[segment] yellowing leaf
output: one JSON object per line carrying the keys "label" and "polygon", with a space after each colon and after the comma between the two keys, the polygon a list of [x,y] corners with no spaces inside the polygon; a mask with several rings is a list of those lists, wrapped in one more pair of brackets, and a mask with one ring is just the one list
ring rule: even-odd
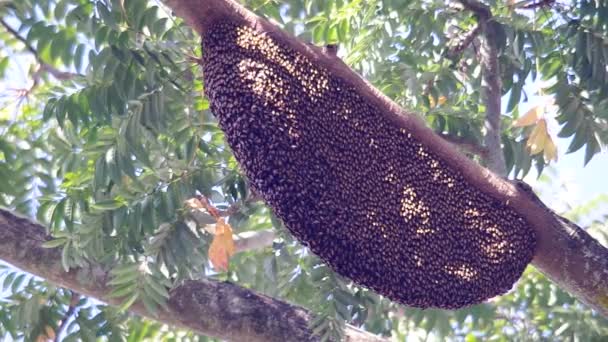
{"label": "yellowing leaf", "polygon": [[557,153],[557,147],[555,143],[550,136],[549,136],[545,144],[544,151],[544,157],[547,162],[552,161],[557,161],[558,158]]}
{"label": "yellowing leaf", "polygon": [[47,325],[47,326],[44,327],[44,332],[37,336],[36,340],[34,341],[39,342],[50,342],[55,340],[55,332],[52,327],[51,327]]}
{"label": "yellowing leaf", "polygon": [[551,138],[548,131],[546,121],[545,119],[540,119],[532,131],[528,139],[526,144],[530,151],[530,154],[533,155],[540,153],[544,150],[549,156],[556,157],[556,147]]}
{"label": "yellowing leaf", "polygon": [[235,252],[235,247],[232,233],[232,229],[229,224],[225,223],[224,219],[220,218],[216,224],[215,235],[208,252],[209,259],[215,268],[219,270],[225,271],[228,269],[229,259]]}
{"label": "yellowing leaf", "polygon": [[432,96],[430,95],[428,95],[429,103],[430,108],[435,108],[433,107],[438,106],[444,104],[447,100],[448,99],[444,96],[439,96],[437,100]]}
{"label": "yellowing leaf", "polygon": [[546,123],[544,120],[540,120],[534,128],[529,137],[526,144],[530,151],[531,156],[541,152],[543,150],[546,139],[548,135],[546,131]]}
{"label": "yellowing leaf", "polygon": [[55,333],[54,329],[50,326],[46,325],[44,328],[46,336],[51,340],[54,340],[56,336]]}
{"label": "yellowing leaf", "polygon": [[540,120],[542,115],[544,112],[544,105],[539,105],[534,107],[527,112],[513,123],[513,127],[523,127],[532,125],[536,123]]}

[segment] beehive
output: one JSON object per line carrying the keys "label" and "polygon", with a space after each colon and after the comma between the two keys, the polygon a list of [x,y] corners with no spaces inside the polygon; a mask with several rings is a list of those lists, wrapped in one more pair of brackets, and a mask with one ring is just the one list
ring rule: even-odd
{"label": "beehive", "polygon": [[456,308],[480,302],[509,290],[532,258],[535,245],[534,233],[525,220],[505,204],[474,188],[457,172],[439,158],[410,132],[395,125],[344,81],[315,65],[303,55],[248,27],[224,22],[215,25],[203,35],[204,73],[207,96],[230,145],[251,183],[290,231],[337,272],[395,301],[417,307]]}

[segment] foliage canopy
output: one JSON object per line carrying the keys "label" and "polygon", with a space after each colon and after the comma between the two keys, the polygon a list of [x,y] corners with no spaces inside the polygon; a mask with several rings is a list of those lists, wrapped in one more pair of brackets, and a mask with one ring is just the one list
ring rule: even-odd
{"label": "foliage canopy", "polygon": [[[205,276],[229,280],[271,296],[297,303],[320,314],[313,328],[324,337],[337,337],[346,322],[401,340],[408,336],[477,340],[545,339],[586,340],[608,335],[608,322],[581,305],[531,268],[511,293],[487,303],[456,311],[424,310],[399,307],[337,276],[286,233],[270,211],[250,191],[203,96],[204,80],[197,62],[202,53],[198,37],[156,0],[0,0],[0,73],[3,93],[0,119],[0,204],[31,216],[46,224],[55,239],[46,245],[61,248],[65,270],[93,261],[112,269],[113,296],[124,298],[124,306],[114,309],[2,265],[2,284],[5,297],[0,303],[0,334],[28,340],[53,338],[72,301],[73,313],[63,333],[66,341],[100,339],[137,341],[146,339],[195,340],[207,339],[129,315],[123,310],[138,299],[152,312],[165,304],[169,287],[183,280]],[[445,1],[374,0],[370,1],[289,1],[249,0],[245,5],[308,41],[321,45],[338,43],[341,58],[399,104],[420,114],[436,132],[472,146],[481,146],[484,133],[484,108],[480,93],[479,38],[475,34],[476,20],[471,13]],[[490,1],[500,50],[502,90],[505,100],[502,138],[507,169],[520,179],[535,166],[540,176],[554,156],[555,139],[571,138],[568,153],[583,149],[587,164],[608,141],[608,1],[598,0],[533,6],[533,1]],[[192,218],[192,206],[183,204],[200,192],[217,208],[231,211],[227,221],[236,233],[277,229],[274,244],[265,248],[240,252],[231,257],[228,272],[218,272],[210,265],[207,254],[213,238],[202,226],[216,222],[210,214]],[[576,220],[608,200],[603,197],[567,213]],[[541,114],[530,122],[518,108],[529,99],[539,101],[533,108]],[[553,98],[557,107],[557,135],[551,134],[551,109],[540,99]],[[605,239],[608,231],[604,224],[593,222],[588,229]],[[29,81],[20,86],[17,74]]]}

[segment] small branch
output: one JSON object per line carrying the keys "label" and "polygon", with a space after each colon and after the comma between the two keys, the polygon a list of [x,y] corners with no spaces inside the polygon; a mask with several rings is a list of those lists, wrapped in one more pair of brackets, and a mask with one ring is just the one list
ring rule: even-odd
{"label": "small branch", "polygon": [[489,7],[483,3],[476,0],[458,0],[465,8],[473,12],[481,18],[488,20],[492,15]]}
{"label": "small branch", "polygon": [[459,0],[462,5],[467,9],[474,13],[484,38],[480,50],[480,62],[483,80],[482,85],[482,91],[483,101],[486,108],[486,112],[484,126],[486,131],[484,139],[484,144],[487,150],[486,165],[490,170],[502,176],[506,176],[506,165],[502,149],[501,138],[501,92],[502,86],[500,76],[500,70],[498,60],[499,51],[498,53],[496,25],[491,12],[490,7],[476,0]]}
{"label": "small branch", "polygon": [[447,55],[451,57],[453,56],[457,56],[465,50],[474,40],[481,32],[481,27],[478,23],[473,29],[468,32],[466,32],[464,36],[459,37],[455,37],[456,39],[456,44],[448,50]]}
{"label": "small branch", "polygon": [[39,55],[36,49],[24,38],[14,29],[7,23],[2,19],[0,19],[0,25],[1,25],[15,38],[24,44],[27,50],[28,50],[34,55],[37,60],[40,60]]}
{"label": "small branch", "polygon": [[80,300],[80,294],[79,294],[71,290],[71,296],[69,305],[68,309],[61,320],[57,329],[55,333],[55,337],[54,342],[60,342],[60,336],[66,327],[68,322],[71,317],[75,312],[77,305]]}
{"label": "small branch", "polygon": [[442,133],[437,134],[447,141],[455,145],[460,149],[467,153],[476,155],[480,157],[485,160],[487,156],[488,152],[486,148],[466,138],[453,136],[453,135]]}
{"label": "small branch", "polygon": [[550,7],[557,1],[553,0],[542,0],[535,2],[528,0],[526,0],[513,4],[512,7],[518,9],[536,9],[546,7]]}
{"label": "small branch", "polygon": [[37,71],[36,70],[32,76],[33,80],[33,85],[28,89],[24,93],[24,97],[28,95],[35,89],[39,82],[41,77],[41,73],[49,73],[58,80],[67,80],[80,75],[79,74],[62,71],[43,61],[40,56],[37,50],[23,37],[4,20],[0,18],[0,25],[6,29],[13,37],[19,41],[24,44],[25,48],[33,55],[40,66]]}

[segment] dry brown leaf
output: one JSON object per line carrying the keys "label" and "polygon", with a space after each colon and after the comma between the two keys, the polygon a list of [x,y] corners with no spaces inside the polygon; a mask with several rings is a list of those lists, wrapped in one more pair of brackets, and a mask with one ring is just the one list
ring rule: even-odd
{"label": "dry brown leaf", "polygon": [[215,268],[222,271],[228,270],[229,260],[231,256],[235,253],[235,246],[232,234],[232,229],[229,224],[226,223],[223,218],[220,218],[216,224],[215,235],[209,249],[208,254],[209,259]]}
{"label": "dry brown leaf", "polygon": [[212,205],[206,197],[202,196],[196,196],[198,197],[191,198],[185,201],[185,204],[192,209],[203,209],[207,211],[210,215],[217,219],[221,217],[219,210]]}
{"label": "dry brown leaf", "polygon": [[189,208],[194,209],[203,209],[205,208],[201,202],[198,198],[191,198],[187,200],[186,199],[185,203]]}
{"label": "dry brown leaf", "polygon": [[533,125],[538,122],[541,118],[544,112],[545,106],[543,105],[539,105],[532,108],[514,122],[513,125],[515,127],[523,127]]}

